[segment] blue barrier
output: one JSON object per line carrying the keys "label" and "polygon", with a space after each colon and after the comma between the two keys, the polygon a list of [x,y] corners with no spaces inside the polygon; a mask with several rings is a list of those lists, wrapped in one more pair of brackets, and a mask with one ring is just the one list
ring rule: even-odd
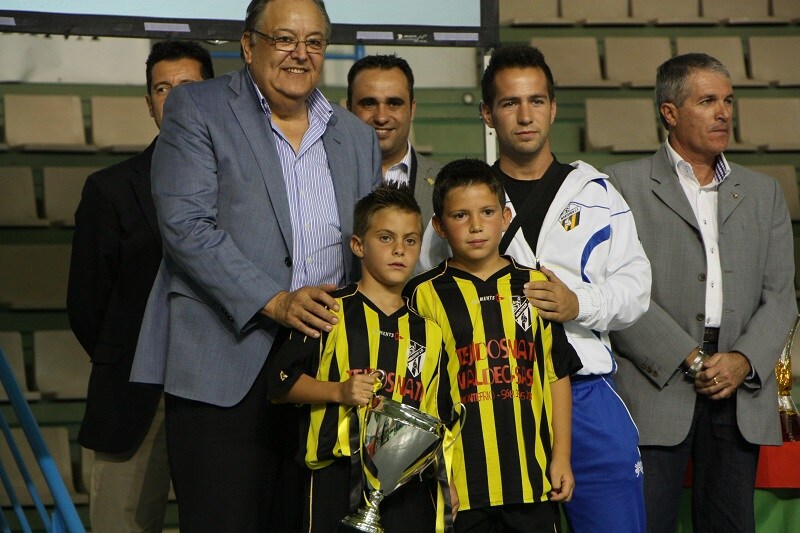
{"label": "blue barrier", "polygon": [[[48,515],[12,435],[4,415],[0,411],[0,427],[31,496],[37,511],[47,531],[54,533],[86,533],[83,525],[51,455],[48,451],[33,415],[12,372],[4,351],[0,347],[0,378],[5,390],[52,495],[55,503],[52,516]],[[31,528],[8,475],[4,465],[0,464],[0,477],[8,495],[12,506],[24,532],[30,532]],[[3,532],[11,531],[4,514],[0,511],[0,526]]]}

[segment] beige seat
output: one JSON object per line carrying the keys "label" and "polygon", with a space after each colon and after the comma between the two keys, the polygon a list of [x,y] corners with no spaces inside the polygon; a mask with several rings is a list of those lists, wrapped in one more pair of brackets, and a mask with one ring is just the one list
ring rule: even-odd
{"label": "beige seat", "polygon": [[573,24],[573,22],[560,17],[558,11],[558,0],[499,0],[499,21],[501,25],[522,26],[568,26]]}
{"label": "beige seat", "polygon": [[37,214],[35,190],[31,167],[13,166],[8,167],[0,167],[0,217],[0,226],[42,226],[47,225],[48,221],[38,218]]}
{"label": "beige seat", "polygon": [[749,38],[750,59],[751,69],[754,77],[777,83],[780,86],[800,86],[800,35],[792,36],[754,36]]}
{"label": "beige seat", "polygon": [[[26,377],[27,375],[25,366],[22,339],[20,332],[16,331],[0,331],[0,346],[3,350],[22,394],[27,401],[31,401],[40,399],[40,393],[29,390]],[[8,401],[8,397],[5,387],[0,386],[0,401]]]}
{"label": "beige seat", "polygon": [[645,20],[652,22],[657,25],[708,25],[715,23],[703,18],[699,14],[699,0],[671,0],[668,4],[661,0],[631,0],[631,13],[633,18]]}
{"label": "beige seat", "polygon": [[750,87],[765,86],[769,83],[762,79],[754,79],[748,78],[745,63],[742,42],[740,38],[735,36],[722,36],[718,37],[680,37],[676,38],[677,55],[695,52],[705,53],[717,59],[724,64],[731,76],[731,81],[734,86]]}
{"label": "beige seat", "polygon": [[42,330],[33,333],[36,385],[43,397],[48,397],[58,400],[86,399],[91,364],[90,359],[71,331],[67,330]]}
{"label": "beige seat", "polygon": [[87,144],[84,126],[81,99],[74,95],[39,95],[5,94],[4,100],[6,141],[10,148],[26,151],[49,151],[92,152],[97,150]]}
{"label": "beige seat", "polygon": [[147,147],[158,133],[154,120],[149,116],[144,98],[138,97],[120,97],[94,96],[90,98],[91,106],[93,143],[97,148],[114,152],[138,152]]}
{"label": "beige seat", "polygon": [[65,309],[71,245],[67,244],[0,244],[0,305],[11,309],[30,310],[52,310]]}
{"label": "beige seat", "polygon": [[606,72],[606,78],[634,87],[654,87],[657,67],[672,56],[672,51],[669,37],[607,37],[604,41]]}
{"label": "beige seat", "polygon": [[[85,495],[78,493],[75,489],[72,469],[68,430],[64,427],[45,426],[39,428],[46,447],[52,458],[70,496],[74,503],[87,503],[89,498]],[[39,497],[45,505],[53,505],[52,495],[34,455],[23,432],[22,428],[16,427],[11,429],[13,439],[19,449],[25,465],[30,475]],[[9,476],[15,493],[21,504],[28,506],[33,505],[33,500],[19,471],[5,439],[0,439],[0,462],[4,465]],[[0,493],[0,504],[7,507],[10,502],[7,492],[3,489]]]}
{"label": "beige seat", "polygon": [[772,11],[772,15],[778,18],[789,20],[793,22],[797,22],[800,21],[800,1],[796,0],[771,0]]}
{"label": "beige seat", "polygon": [[648,98],[587,98],[585,102],[585,142],[587,150],[609,150],[616,153],[623,152],[655,152],[660,145],[659,130],[652,100]]}
{"label": "beige seat", "polygon": [[629,13],[628,0],[606,0],[602,1],[572,0],[561,0],[561,13],[563,18],[587,25],[644,25],[646,21],[632,18]]}
{"label": "beige seat", "polygon": [[715,20],[724,24],[735,25],[762,24],[782,24],[788,22],[769,15],[769,0],[701,0],[702,10],[703,16],[708,19]]}
{"label": "beige seat", "polygon": [[[776,179],[780,185],[785,196],[791,220],[796,221],[800,221],[800,192],[797,179],[796,168],[791,165],[750,165],[751,169],[768,175]],[[800,265],[796,265],[797,269]]]}
{"label": "beige seat", "polygon": [[597,40],[593,37],[544,37],[531,39],[530,44],[539,48],[543,53],[552,72],[557,87],[620,87],[618,82],[603,79],[601,74],[599,53]]}
{"label": "beige seat", "polygon": [[768,151],[800,151],[800,98],[741,98],[737,100],[738,114],[739,138],[743,143],[754,144]]}
{"label": "beige seat", "polygon": [[75,226],[74,216],[80,200],[83,187],[88,176],[99,169],[95,167],[44,167],[43,173],[44,211],[46,218],[55,225]]}

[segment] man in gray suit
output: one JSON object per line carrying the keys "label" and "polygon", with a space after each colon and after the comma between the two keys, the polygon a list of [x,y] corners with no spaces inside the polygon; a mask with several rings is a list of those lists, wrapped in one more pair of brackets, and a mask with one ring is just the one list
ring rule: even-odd
{"label": "man in gray suit", "polygon": [[441,165],[421,155],[414,149],[409,140],[410,127],[415,115],[414,80],[413,73],[407,61],[395,55],[375,55],[364,57],[354,63],[348,73],[347,106],[349,110],[375,129],[380,143],[382,158],[382,168],[385,181],[392,181],[409,185],[421,209],[424,223],[428,222],[433,215],[432,198],[433,183]]}
{"label": "man in gray suit", "polygon": [[647,312],[632,326],[611,336],[619,356],[618,385],[639,429],[644,472],[648,532],[675,532],[683,476],[690,456],[693,464],[692,522],[695,531],[754,531],[753,490],[760,446],[781,444],[774,366],[797,312],[793,282],[792,232],[785,199],[776,180],[728,162],[724,155],[732,128],[733,93],[728,72],[718,60],[704,54],[687,54],[670,59],[659,67],[656,84],[656,100],[669,137],[656,154],[646,159],[612,165],[604,171],[629,203],[645,250],[651,262],[653,277],[651,303]]}
{"label": "man in gray suit", "polygon": [[[151,295],[142,330],[143,346],[161,346],[165,352],[138,350],[132,380],[164,384],[168,451],[182,531],[263,531],[280,527],[273,518],[293,514],[286,506],[270,513],[274,493],[289,493],[287,486],[275,487],[283,460],[281,446],[296,433],[266,397],[263,367],[280,325],[292,327],[307,335],[317,336],[335,320],[328,309],[336,303],[327,293],[340,284],[358,279],[358,265],[349,248],[354,203],[380,182],[380,152],[375,133],[350,113],[329,104],[317,89],[331,25],[322,0],[253,0],[248,7],[241,43],[245,68],[203,83],[182,86],[171,90],[152,164],[152,189],[165,248],[165,263]],[[159,289],[168,295],[168,303],[157,297]]]}

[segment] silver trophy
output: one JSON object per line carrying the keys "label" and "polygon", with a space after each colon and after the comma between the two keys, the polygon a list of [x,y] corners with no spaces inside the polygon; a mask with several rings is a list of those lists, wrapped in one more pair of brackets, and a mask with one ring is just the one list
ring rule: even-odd
{"label": "silver trophy", "polygon": [[[415,408],[381,396],[374,396],[366,411],[365,418],[361,426],[361,459],[365,482],[369,495],[367,503],[358,510],[344,518],[341,523],[353,529],[367,533],[383,533],[378,506],[383,499],[433,462],[443,442],[446,428],[442,421]],[[463,427],[465,408],[459,403],[461,426]]]}

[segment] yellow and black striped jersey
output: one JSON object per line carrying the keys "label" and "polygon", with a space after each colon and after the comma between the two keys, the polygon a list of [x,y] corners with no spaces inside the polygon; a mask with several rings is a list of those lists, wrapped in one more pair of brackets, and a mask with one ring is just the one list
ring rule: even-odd
{"label": "yellow and black striped jersey", "polygon": [[550,383],[579,369],[581,364],[577,354],[568,342],[562,325],[542,319],[523,295],[523,284],[529,281],[547,280],[539,270],[518,266],[511,259],[509,264],[484,281],[466,272],[449,266],[447,261],[409,281],[404,290],[410,308],[435,321],[441,326],[445,347],[442,363],[441,389],[446,389],[445,380],[449,380],[451,401],[463,403],[468,411],[460,439],[456,440],[453,461],[453,475],[462,509],[545,501],[551,488],[548,472],[552,439]]}
{"label": "yellow and black striped jersey", "polygon": [[[404,306],[388,317],[357,289],[357,285],[351,284],[332,293],[339,306],[338,321],[329,333],[324,333],[317,339],[293,331],[285,343],[268,358],[269,396],[276,397],[286,394],[303,372],[322,381],[345,381],[350,375],[373,372],[376,368],[386,372],[386,385],[377,393],[399,402],[412,406],[441,419],[438,407],[439,366],[442,349],[441,329],[434,322],[411,312]],[[301,446],[305,443],[304,460],[308,467],[314,469],[323,468],[339,457],[346,457],[358,452],[351,444],[358,433],[358,418],[348,406],[328,403],[311,405],[301,428]],[[447,413],[445,422],[451,417]]]}

